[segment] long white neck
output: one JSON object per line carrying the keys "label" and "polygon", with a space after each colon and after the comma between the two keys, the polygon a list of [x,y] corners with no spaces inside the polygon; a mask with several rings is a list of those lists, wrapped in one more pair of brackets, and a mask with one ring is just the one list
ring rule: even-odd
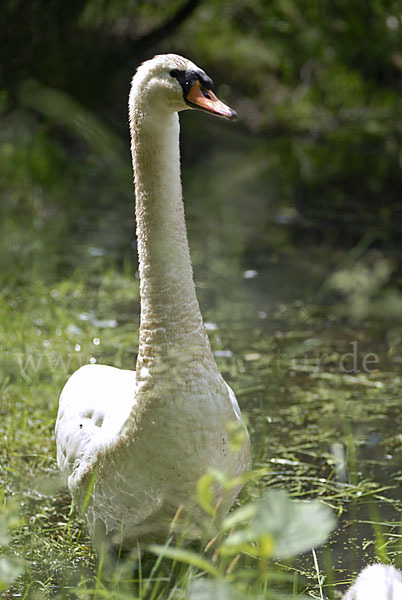
{"label": "long white neck", "polygon": [[179,121],[177,113],[146,110],[141,104],[141,98],[135,97],[130,106],[130,118],[136,203],[137,240],[139,260],[141,313],[139,348],[137,363],[137,380],[141,380],[141,368],[147,367],[157,359],[164,360],[175,352],[180,352],[181,360],[191,360],[200,354],[215,365],[196,296],[185,223],[180,176]]}

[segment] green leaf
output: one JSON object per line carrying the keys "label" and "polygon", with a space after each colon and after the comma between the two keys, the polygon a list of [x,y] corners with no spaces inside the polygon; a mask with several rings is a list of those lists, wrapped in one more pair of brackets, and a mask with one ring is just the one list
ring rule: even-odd
{"label": "green leaf", "polygon": [[226,428],[228,434],[230,450],[233,454],[241,450],[246,439],[247,435],[244,425],[243,421],[232,421],[227,424]]}
{"label": "green leaf", "polygon": [[6,546],[9,544],[11,537],[9,532],[9,528],[7,519],[4,515],[0,515],[0,546]]}
{"label": "green leaf", "polygon": [[335,525],[335,520],[329,508],[317,500],[311,501],[295,501],[289,498],[288,494],[282,490],[272,490],[265,493],[262,499],[253,505],[240,508],[227,518],[224,522],[224,529],[252,520],[246,526],[238,529],[227,538],[220,550],[222,554],[227,555],[243,552],[266,559],[271,558],[281,559],[290,558],[313,548],[323,543]]}
{"label": "green leaf", "polygon": [[213,517],[217,508],[217,500],[216,489],[220,487],[221,491],[224,493],[232,490],[237,487],[244,485],[248,476],[231,478],[227,477],[224,473],[217,469],[211,468],[198,480],[196,493],[198,502],[205,512]]}
{"label": "green leaf", "polygon": [[0,546],[6,546],[9,544],[11,537],[11,531],[19,527],[22,523],[21,519],[19,515],[19,509],[17,503],[11,500],[10,500],[5,504],[0,507]]}
{"label": "green leaf", "polygon": [[12,557],[0,556],[0,589],[7,589],[11,583],[12,583],[22,574],[24,570],[25,562],[20,558],[16,557]]}
{"label": "green leaf", "polygon": [[175,548],[153,544],[146,547],[150,551],[160,556],[181,562],[192,566],[207,572],[214,577],[219,577],[220,574],[217,568],[210,562],[197,553],[181,548]]}
{"label": "green leaf", "polygon": [[295,501],[289,498],[288,494],[282,490],[271,490],[265,494],[257,504],[257,509],[252,528],[256,535],[270,534],[276,542],[273,551],[273,557],[279,559],[289,558],[318,546],[325,542],[330,532],[335,526],[335,519],[330,509],[318,500],[308,501]]}
{"label": "green leaf", "polygon": [[223,529],[228,530],[235,526],[245,522],[249,521],[255,517],[256,511],[256,505],[251,503],[232,511],[225,519],[223,522]]}
{"label": "green leaf", "polygon": [[209,515],[213,515],[214,509],[213,502],[214,498],[213,491],[213,487],[214,479],[211,473],[208,472],[201,477],[198,481],[196,490],[197,500],[202,509]]}

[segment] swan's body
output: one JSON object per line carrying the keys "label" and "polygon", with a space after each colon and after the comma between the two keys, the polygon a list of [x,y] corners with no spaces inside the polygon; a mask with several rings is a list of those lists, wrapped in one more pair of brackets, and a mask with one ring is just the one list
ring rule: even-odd
{"label": "swan's body", "polygon": [[[68,480],[68,486],[75,501],[84,506],[91,534],[99,527],[109,537],[130,543],[136,539],[153,539],[165,536],[178,507],[183,504],[188,511],[194,510],[194,491],[198,479],[210,467],[216,467],[229,476],[238,476],[250,467],[249,439],[246,430],[243,448],[235,453],[230,452],[227,431],[227,423],[240,420],[240,411],[235,397],[218,371],[203,323],[195,292],[181,196],[178,111],[192,106],[232,119],[234,113],[214,96],[210,89],[212,81],[191,62],[175,55],[162,55],[144,63],[133,79],[129,103],[133,163],[135,180],[137,233],[141,287],[141,312],[139,348],[136,372],[99,365],[86,365],[72,375],[62,392],[56,426],[56,432],[59,467]],[[238,493],[238,488],[224,500],[224,508],[229,508]]]}
{"label": "swan's body", "polygon": [[360,573],[352,587],[347,592],[342,600],[402,600],[402,572],[392,566],[388,566],[380,564],[376,564],[367,567]]}

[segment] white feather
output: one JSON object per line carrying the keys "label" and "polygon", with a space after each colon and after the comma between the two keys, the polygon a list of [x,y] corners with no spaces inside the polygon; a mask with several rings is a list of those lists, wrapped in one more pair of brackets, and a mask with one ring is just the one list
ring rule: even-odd
{"label": "white feather", "polygon": [[374,564],[363,569],[352,586],[343,597],[343,600],[402,600],[402,573],[394,567],[381,564]]}

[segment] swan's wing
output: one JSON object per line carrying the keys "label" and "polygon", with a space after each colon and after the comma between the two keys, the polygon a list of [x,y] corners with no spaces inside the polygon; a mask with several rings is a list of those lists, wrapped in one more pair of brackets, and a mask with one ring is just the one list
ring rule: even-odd
{"label": "swan's wing", "polygon": [[92,460],[100,450],[108,447],[116,441],[135,403],[135,371],[124,370],[102,365],[85,365],[75,372],[67,382],[61,394],[59,404],[59,410],[56,422],[57,459],[59,468],[66,479],[81,462]]}

